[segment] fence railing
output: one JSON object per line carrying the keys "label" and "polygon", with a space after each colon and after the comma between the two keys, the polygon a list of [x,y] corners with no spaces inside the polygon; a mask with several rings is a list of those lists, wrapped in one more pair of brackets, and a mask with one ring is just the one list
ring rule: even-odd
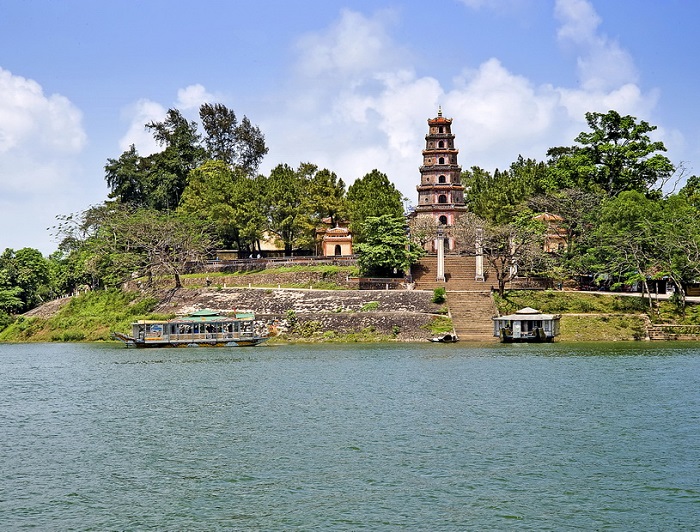
{"label": "fence railing", "polygon": [[380,278],[352,277],[348,279],[351,284],[356,284],[360,290],[388,290],[407,289],[407,283],[404,278]]}

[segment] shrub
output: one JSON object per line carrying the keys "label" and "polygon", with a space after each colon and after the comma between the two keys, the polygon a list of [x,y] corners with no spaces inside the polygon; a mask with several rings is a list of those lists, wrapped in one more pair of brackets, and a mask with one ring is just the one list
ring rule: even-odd
{"label": "shrub", "polygon": [[445,302],[446,298],[446,291],[444,287],[438,287],[434,289],[433,293],[432,302],[436,304],[441,304]]}
{"label": "shrub", "polygon": [[313,336],[317,333],[321,331],[322,326],[320,322],[315,320],[303,322],[298,322],[294,327],[294,332],[303,338],[307,338]]}
{"label": "shrub", "polygon": [[379,306],[379,302],[377,301],[372,301],[364,304],[360,309],[361,312],[375,311],[378,310]]}

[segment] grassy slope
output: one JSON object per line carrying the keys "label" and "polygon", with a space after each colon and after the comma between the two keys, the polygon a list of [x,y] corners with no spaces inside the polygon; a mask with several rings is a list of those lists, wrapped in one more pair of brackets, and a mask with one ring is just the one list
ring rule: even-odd
{"label": "grassy slope", "polygon": [[112,331],[130,331],[130,323],[136,319],[155,316],[148,316],[158,302],[153,298],[138,298],[137,294],[113,290],[87,293],[74,298],[53,316],[48,318],[38,317],[18,317],[14,323],[0,332],[0,341],[20,342],[27,341],[41,342],[58,341],[98,341],[109,340]]}
{"label": "grassy slope", "polygon": [[662,301],[650,312],[647,300],[638,297],[615,294],[593,294],[577,292],[537,291],[511,291],[503,298],[496,297],[496,302],[500,312],[504,314],[512,313],[521,308],[528,306],[546,313],[562,313],[560,340],[565,341],[608,341],[642,339],[645,333],[644,314],[654,322],[692,324],[700,324],[700,305],[689,304],[682,313],[669,301]]}

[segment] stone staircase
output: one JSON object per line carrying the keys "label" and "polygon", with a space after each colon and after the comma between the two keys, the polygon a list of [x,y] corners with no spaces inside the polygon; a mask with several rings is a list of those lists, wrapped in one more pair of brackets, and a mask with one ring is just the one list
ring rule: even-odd
{"label": "stone staircase", "polygon": [[452,319],[455,332],[461,341],[497,342],[498,338],[493,336],[493,323],[491,319],[497,312],[493,299],[490,292],[450,291],[447,294],[447,303]]}
{"label": "stone staircase", "polygon": [[476,260],[474,256],[445,255],[445,282],[437,281],[437,255],[422,257],[411,269],[415,288],[419,290],[432,290],[438,287],[444,287],[448,291],[457,290],[480,291],[489,291],[491,287],[486,277],[486,281],[476,281]]}
{"label": "stone staircase", "polygon": [[496,315],[496,309],[490,292],[491,288],[488,278],[484,281],[475,281],[476,267],[475,257],[455,255],[445,255],[445,282],[437,281],[437,256],[432,255],[423,258],[411,269],[416,290],[433,290],[439,287],[444,287],[447,292],[447,303],[452,319],[455,331],[460,340],[466,341],[495,342],[499,339],[493,336],[493,323],[491,318]]}

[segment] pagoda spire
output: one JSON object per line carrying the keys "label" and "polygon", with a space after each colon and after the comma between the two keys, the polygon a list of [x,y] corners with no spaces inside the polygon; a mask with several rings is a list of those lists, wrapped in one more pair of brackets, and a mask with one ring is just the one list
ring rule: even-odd
{"label": "pagoda spire", "polygon": [[[452,118],[444,118],[441,106],[439,106],[437,117],[428,120],[428,131],[425,148],[422,152],[423,162],[419,169],[421,176],[420,185],[417,186],[418,194],[418,203],[415,209],[415,216],[431,216],[443,227],[453,226],[458,216],[467,211],[464,194],[464,187],[461,182],[461,168],[458,163],[458,156],[459,150],[455,148],[454,141],[455,135],[451,132]],[[454,249],[454,241],[450,238],[446,238],[445,243],[449,249]]]}

